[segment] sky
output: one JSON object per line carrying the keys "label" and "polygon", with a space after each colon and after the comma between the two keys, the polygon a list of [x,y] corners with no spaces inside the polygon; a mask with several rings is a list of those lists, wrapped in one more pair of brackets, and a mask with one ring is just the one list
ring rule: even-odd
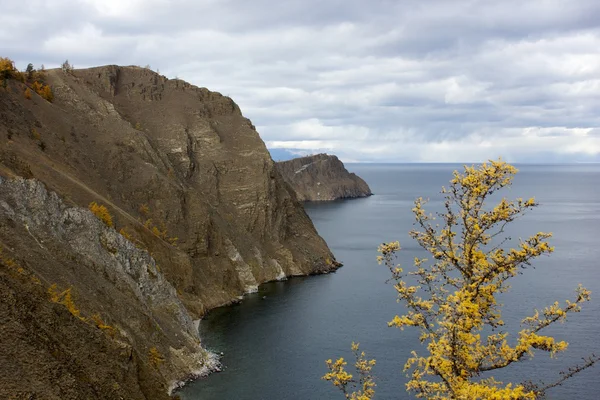
{"label": "sky", "polygon": [[169,78],[179,78],[233,98],[246,117],[250,118],[275,158],[324,152],[337,155],[345,162],[477,162],[500,157],[509,162],[600,162],[600,0],[318,0],[46,0],[0,0],[0,56],[11,57],[23,70],[28,62],[53,68],[67,59],[77,68],[109,64],[149,66]]}

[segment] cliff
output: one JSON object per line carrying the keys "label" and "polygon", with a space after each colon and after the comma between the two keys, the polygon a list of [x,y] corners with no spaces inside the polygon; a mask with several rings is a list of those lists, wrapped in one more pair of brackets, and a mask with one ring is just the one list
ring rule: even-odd
{"label": "cliff", "polygon": [[370,189],[366,182],[355,174],[347,171],[343,164],[335,155],[319,154],[275,163],[283,178],[295,192],[299,201],[326,201],[347,198],[366,197],[372,194]]}
{"label": "cliff", "polygon": [[[49,398],[162,398],[174,381],[215,368],[214,359],[202,348],[192,321],[214,307],[228,303],[262,283],[291,276],[330,272],[339,265],[280,175],[254,127],[230,98],[179,80],[170,80],[144,68],[110,66],[71,71],[49,70],[41,77],[55,95],[51,103],[34,92],[27,96],[25,84],[10,78],[0,90],[0,176],[0,228],[2,304],[0,317],[4,322],[0,343],[0,394],[21,393]],[[107,207],[113,226],[106,226],[86,209],[92,201]],[[39,333],[27,338],[21,333],[28,330]]]}
{"label": "cliff", "polygon": [[[216,366],[214,358],[199,346],[200,341],[191,317],[179,299],[173,286],[165,280],[154,260],[147,251],[139,249],[113,229],[106,226],[87,209],[66,206],[55,193],[49,193],[39,181],[19,179],[9,180],[0,178],[0,229],[2,248],[0,256],[0,285],[2,289],[0,341],[0,393],[45,398],[117,398],[166,398],[168,388],[164,383],[172,384],[183,377],[207,372]],[[149,385],[137,381],[142,377]]]}

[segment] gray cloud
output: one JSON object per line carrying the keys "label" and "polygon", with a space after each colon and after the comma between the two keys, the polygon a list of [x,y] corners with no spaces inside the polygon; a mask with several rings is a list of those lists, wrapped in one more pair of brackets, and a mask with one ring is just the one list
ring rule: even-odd
{"label": "gray cloud", "polygon": [[0,0],[0,37],[2,55],[10,56],[22,69],[30,62],[52,68],[67,58],[77,67],[107,64],[150,65],[169,77],[177,77],[233,97],[247,117],[251,118],[270,148],[302,153],[324,151],[336,153],[346,160],[371,161],[477,161],[500,156],[511,161],[600,161],[600,52],[600,3],[595,0],[532,1],[392,0],[291,0],[285,1],[193,0],[30,0],[21,4]]}

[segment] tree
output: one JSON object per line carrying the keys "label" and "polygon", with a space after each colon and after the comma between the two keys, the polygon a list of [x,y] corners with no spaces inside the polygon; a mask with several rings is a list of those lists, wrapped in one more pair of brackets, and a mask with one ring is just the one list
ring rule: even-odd
{"label": "tree", "polygon": [[114,226],[112,218],[106,206],[99,204],[95,202],[91,202],[88,206],[89,210],[99,219],[106,225],[109,227],[113,227]]}
{"label": "tree", "polygon": [[36,93],[49,102],[53,102],[54,96],[50,86],[49,85],[45,85],[41,83],[38,81],[34,81],[31,87]]}
{"label": "tree", "polygon": [[[465,167],[464,173],[455,172],[448,189],[441,188],[445,197],[444,210],[435,217],[424,210],[425,200],[418,198],[413,209],[416,227],[409,235],[432,255],[432,260],[414,258],[414,269],[406,272],[395,262],[400,246],[397,241],[380,245],[378,261],[390,269],[399,300],[408,309],[404,315],[394,317],[389,326],[398,328],[415,327],[421,331],[420,339],[426,348],[424,356],[414,351],[404,366],[410,380],[405,387],[419,398],[436,399],[536,399],[544,397],[546,391],[595,363],[600,359],[592,354],[582,365],[572,368],[553,384],[511,383],[504,384],[482,373],[504,368],[533,355],[534,350],[546,351],[552,356],[567,349],[567,343],[543,334],[543,329],[557,322],[563,322],[569,313],[580,311],[580,304],[590,299],[590,292],[579,285],[573,300],[561,305],[557,302],[521,320],[524,327],[509,344],[509,334],[503,331],[501,304],[497,304],[497,295],[510,290],[508,281],[539,256],[552,253],[554,249],[546,243],[552,234],[540,232],[520,242],[517,248],[505,249],[508,238],[503,237],[504,227],[538,205],[534,199],[501,200],[492,208],[486,208],[486,201],[499,190],[510,185],[517,170],[503,161],[491,161],[478,167]],[[335,362],[328,361],[329,374],[323,377],[344,390],[354,378],[344,370],[343,359]],[[349,393],[345,392],[347,398],[371,399],[358,392]]]}
{"label": "tree", "polygon": [[29,63],[27,66],[26,70],[27,76],[28,79],[32,79],[34,71],[34,67],[32,63]]}
{"label": "tree", "polygon": [[4,80],[8,79],[13,78],[17,70],[16,69],[14,65],[14,62],[8,58],[0,57],[0,78],[4,79]]}
{"label": "tree", "polygon": [[44,87],[43,85],[42,91],[40,94],[42,98],[43,98],[49,102],[52,102],[54,98],[54,96],[50,86],[49,85],[45,85]]}
{"label": "tree", "polygon": [[69,63],[68,59],[61,64],[61,68],[63,72],[67,73],[71,73],[73,71],[74,67]]}

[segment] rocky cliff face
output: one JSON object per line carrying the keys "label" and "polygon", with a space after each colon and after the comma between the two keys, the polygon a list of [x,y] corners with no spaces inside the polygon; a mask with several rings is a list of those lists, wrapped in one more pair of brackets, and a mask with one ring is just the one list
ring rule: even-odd
{"label": "rocky cliff face", "polygon": [[[113,398],[156,398],[167,397],[168,383],[173,384],[183,377],[207,372],[216,366],[215,358],[202,349],[192,318],[179,299],[173,286],[167,281],[150,255],[101,222],[87,209],[66,206],[55,193],[49,193],[38,180],[8,180],[0,178],[0,232],[2,251],[0,255],[2,296],[0,307],[1,328],[0,351],[0,393],[47,398],[95,398],[95,394]],[[150,386],[138,383],[138,375],[151,382]],[[147,392],[156,391],[156,396]]]}
{"label": "rocky cliff face", "polygon": [[[67,398],[84,386],[94,394],[83,398],[104,398],[96,388],[137,387],[138,392],[121,392],[125,398],[160,398],[147,394],[210,364],[190,322],[211,308],[228,303],[266,281],[335,270],[338,264],[276,168],[256,130],[231,99],[178,80],[170,80],[144,68],[108,66],[68,72],[49,70],[44,78],[55,94],[51,103],[34,94],[27,100],[23,83],[11,80],[0,91],[0,175],[7,177],[0,185],[0,244],[11,263],[18,266],[29,279],[25,287],[19,274],[5,267],[2,284],[11,289],[14,297],[2,299],[3,312],[8,314],[15,325],[23,327],[40,312],[61,314],[56,324],[68,321],[73,330],[71,336],[95,340],[87,355],[102,348],[107,351],[104,368],[113,372],[98,375],[77,353],[82,341],[66,343],[46,324],[53,319],[48,316],[35,327],[48,332],[48,338],[22,344],[33,355],[60,361],[63,349],[72,371],[88,371],[69,379],[59,397]],[[54,283],[56,291],[71,288],[85,321],[64,311],[64,305],[49,303],[47,290]],[[106,206],[112,217],[115,229],[104,226],[85,209],[92,201]],[[117,329],[114,337],[88,321],[98,313]],[[0,346],[9,348],[21,339],[17,334],[0,338]],[[31,306],[24,310],[17,300],[30,291]],[[32,380],[43,371],[30,369]],[[14,177],[35,178],[25,181]]]}
{"label": "rocky cliff face", "polygon": [[346,198],[366,197],[372,194],[370,189],[364,180],[353,173],[348,172],[341,161],[334,155],[319,154],[311,156],[303,157],[287,161],[277,162],[277,168],[285,180],[295,192],[299,201],[325,201]]}

